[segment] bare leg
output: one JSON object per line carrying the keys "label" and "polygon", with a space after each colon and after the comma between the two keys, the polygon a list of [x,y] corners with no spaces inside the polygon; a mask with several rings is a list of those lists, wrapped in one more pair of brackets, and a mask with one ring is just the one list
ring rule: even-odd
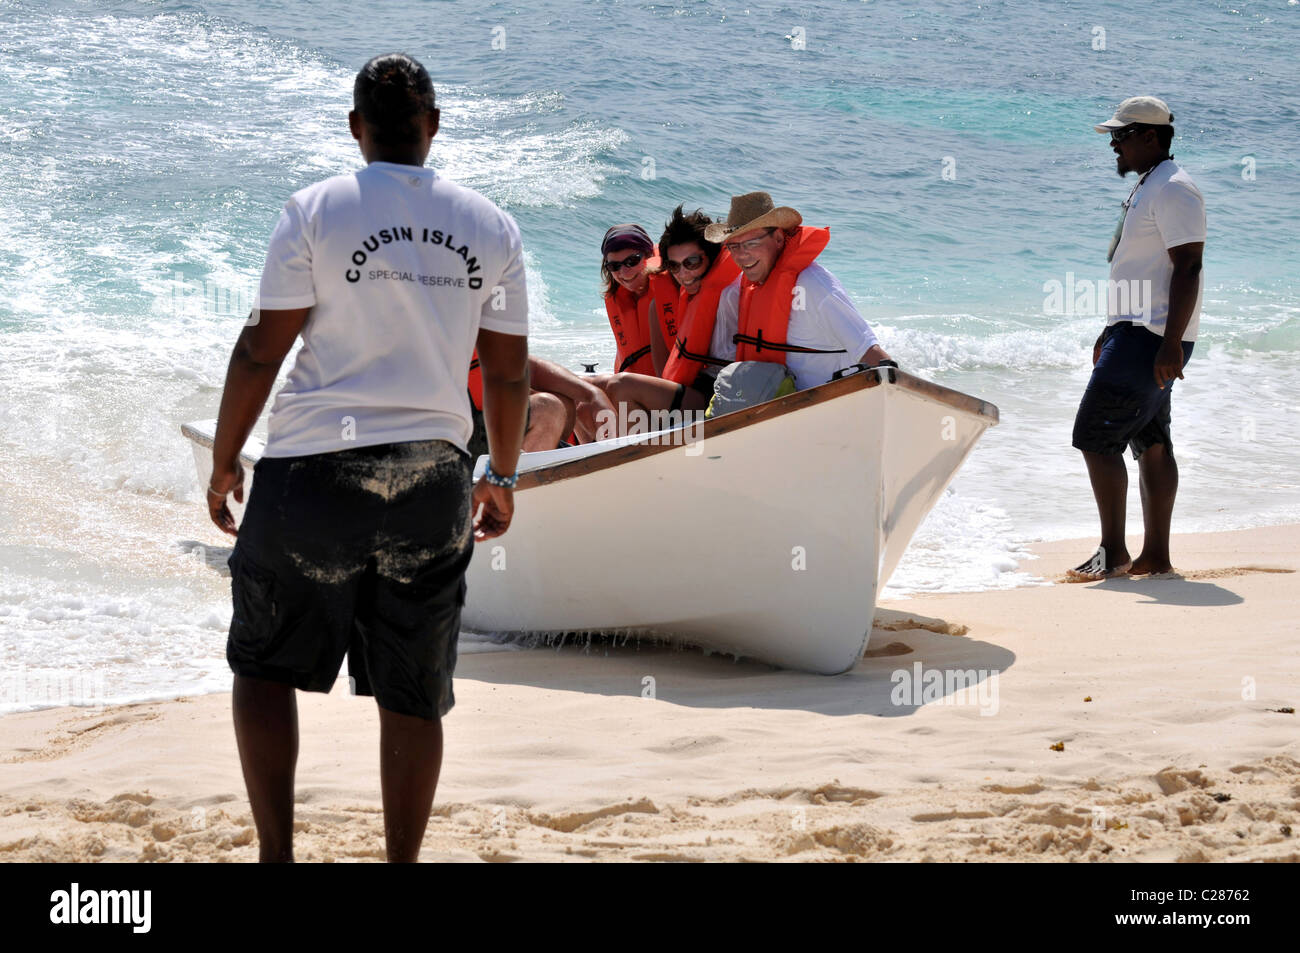
{"label": "bare leg", "polygon": [[1142,551],[1134,561],[1131,572],[1135,574],[1164,573],[1172,571],[1169,549],[1171,520],[1179,479],[1178,466],[1164,444],[1154,444],[1143,452],[1139,460],[1140,484],[1145,533]]}
{"label": "bare leg", "polygon": [[577,416],[576,405],[574,400],[564,395],[555,395],[564,408],[565,418],[561,433],[560,440],[568,440],[571,434],[575,433],[577,421]]}
{"label": "bare leg", "polygon": [[572,402],[552,393],[544,392],[532,392],[529,399],[530,412],[529,427],[525,435],[522,447],[523,452],[532,452],[555,449],[559,442],[572,430]]}
{"label": "bare leg", "polygon": [[443,733],[440,719],[429,720],[388,711],[380,707],[381,782],[386,838],[387,858],[390,863],[412,863],[417,860],[430,815],[441,766],[443,747]]}
{"label": "bare leg", "polygon": [[[1106,552],[1107,568],[1110,572],[1125,571],[1130,561],[1125,539],[1125,532],[1128,474],[1122,454],[1101,454],[1083,451],[1099,514],[1101,526],[1101,546]],[[1070,572],[1084,578],[1103,578],[1105,574],[1089,574],[1084,572],[1085,564]]]}
{"label": "bare leg", "polygon": [[[634,412],[667,411],[672,405],[679,385],[672,381],[640,374],[622,373],[613,376],[604,388],[611,402],[621,410],[620,418],[627,420]],[[702,410],[707,404],[703,396],[688,386],[682,399],[681,410]]]}
{"label": "bare leg", "polygon": [[260,862],[289,862],[293,861],[292,844],[294,778],[298,751],[298,727],[295,689],[290,685],[237,675],[233,683],[232,704],[237,744],[251,808],[258,834]]}

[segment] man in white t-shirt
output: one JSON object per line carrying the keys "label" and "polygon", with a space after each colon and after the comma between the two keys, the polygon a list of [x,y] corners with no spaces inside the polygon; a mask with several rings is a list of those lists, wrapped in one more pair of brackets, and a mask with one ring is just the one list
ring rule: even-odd
{"label": "man in white t-shirt", "polygon": [[[1101,542],[1093,556],[1067,574],[1073,581],[1089,581],[1122,574],[1144,575],[1170,572],[1169,535],[1179,476],[1170,433],[1172,386],[1181,378],[1198,333],[1206,224],[1204,199],[1189,175],[1174,162],[1169,150],[1174,134],[1173,117],[1164,101],[1146,95],[1121,102],[1113,118],[1093,128],[1109,135],[1120,177],[1134,171],[1140,177],[1126,201],[1107,257],[1111,264],[1107,326],[1094,346],[1094,369],[1076,417],[1072,443],[1084,455],[1101,521]],[[1128,476],[1122,453],[1127,446],[1139,462],[1145,535],[1141,553],[1131,560],[1125,541]]]}
{"label": "man in white t-shirt", "polygon": [[796,389],[802,390],[826,383],[836,371],[858,364],[876,365],[890,360],[867,321],[862,317],[835,276],[814,260],[829,240],[829,229],[802,228],[802,216],[791,207],[775,207],[770,194],[759,192],[732,197],[727,223],[710,224],[705,233],[707,241],[722,243],[743,273],[720,296],[709,355],[722,360],[781,360],[794,376]]}
{"label": "man in white t-shirt", "polygon": [[[291,860],[297,730],[296,689],[329,692],[347,655],[353,693],[374,695],[380,714],[381,772],[388,860],[415,861],[428,822],[442,757],[441,717],[450,709],[460,614],[473,542],[505,533],[514,511],[512,491],[527,409],[527,299],[520,235],[512,218],[485,198],[424,167],[440,118],[428,72],[404,53],[372,58],[356,77],[350,124],[367,166],[302,189],[288,201],[272,236],[253,315],[234,348],[222,397],[208,500],[211,518],[223,531],[237,535],[226,495],[242,500],[243,473],[237,457],[298,334],[304,343],[271,411],[268,438],[231,560],[233,608],[226,656],[235,675],[233,697],[236,736],[263,861]],[[477,345],[491,458],[485,479],[470,490],[468,369]]]}

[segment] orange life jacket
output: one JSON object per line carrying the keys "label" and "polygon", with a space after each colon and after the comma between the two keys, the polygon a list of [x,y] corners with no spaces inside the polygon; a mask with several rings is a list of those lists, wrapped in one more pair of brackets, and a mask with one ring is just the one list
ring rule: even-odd
{"label": "orange life jacket", "polygon": [[738,331],[734,339],[737,344],[736,361],[763,361],[785,364],[787,353],[838,353],[841,349],[824,350],[787,344],[788,327],[797,276],[816,259],[829,242],[829,228],[813,228],[802,225],[793,237],[787,239],[784,249],[764,282],[756,284],[742,277],[740,287],[738,307]]}
{"label": "orange life jacket", "polygon": [[[655,372],[651,355],[649,309],[654,298],[653,285],[648,283],[646,290],[638,298],[615,281],[610,293],[605,296],[606,309],[617,344],[615,372],[627,371],[654,376]],[[657,253],[647,261],[647,269],[657,267],[659,262]]]}
{"label": "orange life jacket", "polygon": [[666,350],[671,347],[679,333],[679,288],[675,281],[665,271],[649,275],[649,291],[658,319],[658,327],[651,331],[658,332],[662,337]]}
{"label": "orange life jacket", "polygon": [[665,338],[671,348],[663,373],[665,379],[690,386],[706,366],[725,366],[731,362],[711,357],[709,351],[716,322],[717,309],[722,291],[736,279],[741,271],[724,248],[702,281],[700,289],[693,295],[688,295],[684,289],[680,290],[676,308],[679,319],[679,332],[672,338]]}
{"label": "orange life jacket", "polygon": [[482,373],[476,348],[473,353],[469,371],[467,386],[472,404],[475,410],[482,411],[483,407],[483,392]]}

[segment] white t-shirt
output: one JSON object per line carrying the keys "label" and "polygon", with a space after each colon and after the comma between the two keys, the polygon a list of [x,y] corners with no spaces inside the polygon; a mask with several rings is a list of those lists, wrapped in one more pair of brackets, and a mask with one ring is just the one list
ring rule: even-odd
{"label": "white t-shirt", "polygon": [[[1110,264],[1111,287],[1108,291],[1108,325],[1126,321],[1148,326],[1152,331],[1163,336],[1169,309],[1169,286],[1174,266],[1166,250],[1181,245],[1205,241],[1207,232],[1204,199],[1190,176],[1171,160],[1165,160],[1150,171],[1133,193],[1124,219],[1120,240]],[[1203,280],[1199,275],[1197,298],[1192,315],[1183,334],[1183,341],[1195,341],[1198,333]]]}
{"label": "white t-shirt", "polygon": [[394,442],[442,439],[464,448],[473,428],[466,381],[479,327],[507,334],[527,335],[527,296],[520,234],[513,219],[477,192],[455,184],[429,168],[375,161],[356,173],[332,177],[295,193],[286,205],[271,239],[255,308],[277,310],[310,307],[296,361],[271,410],[266,457],[298,456]]}
{"label": "white t-shirt", "polygon": [[[786,355],[786,365],[794,376],[797,390],[807,389],[828,382],[835,371],[856,364],[864,353],[878,342],[874,331],[858,311],[837,279],[821,265],[815,262],[798,274],[792,299],[803,289],[804,308],[791,308],[786,343],[825,350],[842,349],[843,353],[812,354],[790,353]],[[734,362],[738,346],[732,340],[739,327],[738,307],[741,278],[737,278],[720,296],[710,353],[714,357]]]}

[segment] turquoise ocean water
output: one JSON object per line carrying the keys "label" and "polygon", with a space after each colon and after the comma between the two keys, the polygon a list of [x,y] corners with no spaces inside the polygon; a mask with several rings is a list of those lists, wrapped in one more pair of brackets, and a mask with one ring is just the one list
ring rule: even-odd
{"label": "turquoise ocean water", "polygon": [[[226,687],[223,651],[229,588],[177,542],[217,543],[178,423],[215,414],[224,368],[280,206],[294,189],[361,162],[345,126],[353,74],[371,53],[403,48],[430,67],[444,116],[430,164],[493,198],[518,218],[527,246],[535,352],[575,367],[581,358],[611,363],[614,350],[597,291],[598,240],[608,224],[634,219],[656,234],[675,203],[725,215],[729,194],[763,188],[833,234],[824,258],[906,368],[999,404],[1004,424],[988,434],[920,534],[892,583],[894,593],[1031,583],[1026,541],[1095,533],[1091,495],[1069,432],[1101,317],[1047,312],[1047,283],[1105,279],[1105,249],[1128,184],[1117,178],[1107,141],[1089,128],[1129,94],[1152,93],[1170,102],[1178,132],[1173,151],[1205,193],[1209,221],[1201,341],[1175,396],[1175,438],[1184,473],[1175,530],[1228,528],[1300,520],[1300,295],[1295,238],[1300,222],[1300,101],[1293,82],[1300,14],[1296,1],[1188,3],[1160,8],[1109,2],[528,3],[340,2],[0,1],[0,669],[71,665],[106,673],[109,697],[133,698]],[[9,681],[0,685],[0,711],[24,706]],[[1134,484],[1130,521],[1141,525]]]}

